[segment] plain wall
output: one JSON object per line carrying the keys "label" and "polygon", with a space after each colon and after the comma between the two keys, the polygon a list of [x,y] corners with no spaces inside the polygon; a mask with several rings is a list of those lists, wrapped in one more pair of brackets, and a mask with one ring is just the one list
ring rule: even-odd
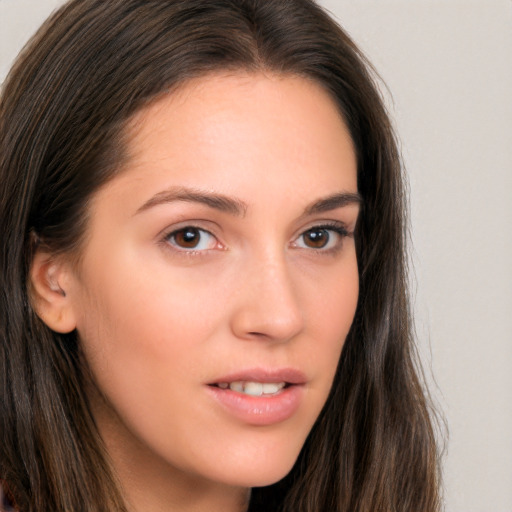
{"label": "plain wall", "polygon": [[[455,0],[322,0],[322,4],[330,10],[367,54],[389,87],[392,97],[384,91],[399,134],[410,182],[414,303],[419,343],[427,368],[436,378],[432,390],[447,420],[450,435],[445,458],[445,499],[447,512],[512,512],[512,2],[508,0],[459,1]],[[23,44],[49,13],[62,2],[58,0],[0,0],[0,82],[4,78],[12,61]]]}

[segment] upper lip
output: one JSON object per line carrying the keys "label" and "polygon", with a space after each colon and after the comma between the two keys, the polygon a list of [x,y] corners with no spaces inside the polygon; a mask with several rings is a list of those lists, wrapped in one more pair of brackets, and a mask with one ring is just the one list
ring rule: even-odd
{"label": "upper lip", "polygon": [[271,369],[257,368],[251,368],[238,371],[224,375],[209,382],[210,385],[221,383],[227,383],[241,381],[250,382],[275,383],[284,382],[288,384],[304,384],[307,380],[306,375],[300,370],[292,368],[275,368]]}

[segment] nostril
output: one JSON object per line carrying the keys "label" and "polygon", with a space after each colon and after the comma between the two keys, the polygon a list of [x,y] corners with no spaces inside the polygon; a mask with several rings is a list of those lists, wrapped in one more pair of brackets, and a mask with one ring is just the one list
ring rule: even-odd
{"label": "nostril", "polygon": [[248,332],[248,335],[256,337],[265,337],[269,336],[265,334],[260,332],[252,331],[254,332]]}

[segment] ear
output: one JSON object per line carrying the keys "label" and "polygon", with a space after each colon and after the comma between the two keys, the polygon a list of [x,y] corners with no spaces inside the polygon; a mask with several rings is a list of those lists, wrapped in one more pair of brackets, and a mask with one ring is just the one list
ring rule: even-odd
{"label": "ear", "polygon": [[54,258],[46,252],[38,250],[34,256],[30,270],[30,292],[32,305],[37,315],[48,327],[57,332],[66,333],[73,331],[76,326],[76,317],[69,292],[71,272],[71,265],[63,258]]}

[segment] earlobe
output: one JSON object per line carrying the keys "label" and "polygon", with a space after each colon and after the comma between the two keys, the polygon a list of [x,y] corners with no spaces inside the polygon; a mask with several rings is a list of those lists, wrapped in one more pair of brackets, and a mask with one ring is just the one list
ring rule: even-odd
{"label": "earlobe", "polygon": [[73,331],[76,326],[76,318],[68,288],[69,280],[69,265],[59,259],[54,259],[47,253],[37,250],[30,269],[30,297],[32,305],[37,315],[48,327],[57,332],[66,333]]}

